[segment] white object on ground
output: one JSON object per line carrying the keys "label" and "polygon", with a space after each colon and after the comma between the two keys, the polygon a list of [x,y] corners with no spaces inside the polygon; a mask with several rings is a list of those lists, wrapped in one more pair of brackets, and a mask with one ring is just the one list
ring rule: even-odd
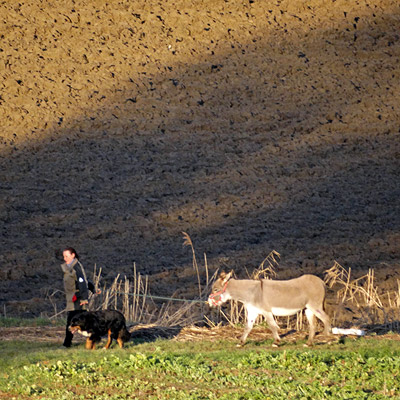
{"label": "white object on ground", "polygon": [[333,329],[332,327],[332,332],[333,334],[352,335],[363,336],[365,335],[365,331],[364,330],[352,328],[348,329],[334,327]]}

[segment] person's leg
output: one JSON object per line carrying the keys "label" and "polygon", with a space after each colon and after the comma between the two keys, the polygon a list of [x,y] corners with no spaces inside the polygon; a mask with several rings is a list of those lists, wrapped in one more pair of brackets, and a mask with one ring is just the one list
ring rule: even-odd
{"label": "person's leg", "polygon": [[73,335],[69,330],[69,326],[72,316],[71,317],[72,312],[70,310],[68,313],[67,311],[67,315],[66,332],[64,341],[63,346],[68,347],[70,347],[72,342]]}
{"label": "person's leg", "polygon": [[70,347],[72,342],[73,336],[69,329],[70,323],[73,317],[77,314],[83,311],[79,310],[75,310],[73,311],[69,311],[67,314],[66,333],[64,341],[63,346],[68,347]]}

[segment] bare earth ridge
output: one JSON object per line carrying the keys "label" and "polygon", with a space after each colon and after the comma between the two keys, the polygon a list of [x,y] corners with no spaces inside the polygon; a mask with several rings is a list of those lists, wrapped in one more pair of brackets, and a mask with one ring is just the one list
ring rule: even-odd
{"label": "bare earth ridge", "polygon": [[[222,0],[164,1],[43,1],[1,2],[0,6],[0,215],[0,310],[8,315],[34,316],[53,311],[46,294],[62,287],[59,252],[64,246],[76,247],[87,270],[102,268],[105,281],[111,281],[117,274],[132,276],[134,262],[142,275],[148,275],[152,294],[170,295],[179,289],[178,295],[191,299],[198,289],[190,249],[182,246],[182,231],[190,234],[200,264],[204,265],[204,253],[211,272],[219,268],[234,269],[240,278],[259,265],[272,249],[282,254],[278,278],[294,277],[306,272],[320,275],[336,261],[360,275],[374,267],[380,288],[396,290],[400,273],[400,109],[400,8],[397,0],[345,1],[291,0],[234,2]],[[64,301],[59,295],[59,310]]]}

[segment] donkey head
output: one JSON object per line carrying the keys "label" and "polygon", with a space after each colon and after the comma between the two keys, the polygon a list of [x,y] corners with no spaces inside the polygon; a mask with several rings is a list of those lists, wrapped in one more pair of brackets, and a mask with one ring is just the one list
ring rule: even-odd
{"label": "donkey head", "polygon": [[233,274],[233,270],[227,274],[225,272],[221,272],[220,276],[218,278],[215,282],[212,287],[211,293],[208,299],[208,303],[211,307],[215,307],[219,306],[225,302],[230,298],[229,294],[226,292],[227,286],[229,280]]}

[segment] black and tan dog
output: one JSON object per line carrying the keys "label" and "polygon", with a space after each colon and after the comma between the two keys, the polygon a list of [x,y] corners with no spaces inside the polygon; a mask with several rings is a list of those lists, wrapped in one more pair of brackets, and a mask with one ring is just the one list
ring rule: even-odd
{"label": "black and tan dog", "polygon": [[69,329],[72,333],[79,333],[87,338],[86,345],[86,349],[95,349],[96,343],[100,341],[102,336],[108,335],[108,339],[105,348],[108,349],[114,339],[119,343],[120,348],[132,337],[127,329],[125,318],[121,312],[114,310],[102,310],[100,311],[84,311],[73,317],[70,324]]}

